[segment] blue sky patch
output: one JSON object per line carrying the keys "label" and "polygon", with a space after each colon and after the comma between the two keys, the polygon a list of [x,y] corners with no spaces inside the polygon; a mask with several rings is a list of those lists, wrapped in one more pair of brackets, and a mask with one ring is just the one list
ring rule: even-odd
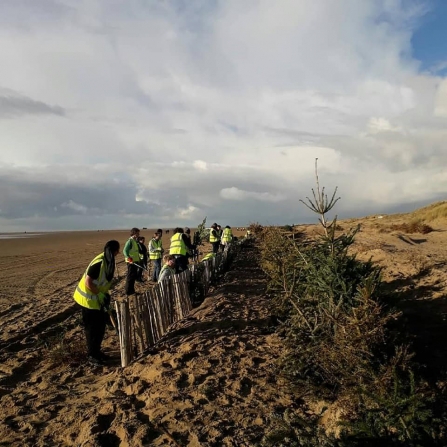
{"label": "blue sky patch", "polygon": [[421,25],[414,33],[412,39],[413,55],[415,59],[421,61],[421,71],[429,71],[436,75],[447,76],[447,1],[443,0],[431,0],[431,8],[423,18]]}

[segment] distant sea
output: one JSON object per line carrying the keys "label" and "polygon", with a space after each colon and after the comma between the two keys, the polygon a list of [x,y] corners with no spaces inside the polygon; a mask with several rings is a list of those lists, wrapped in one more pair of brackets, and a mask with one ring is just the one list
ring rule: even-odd
{"label": "distant sea", "polygon": [[23,238],[39,236],[45,234],[43,233],[31,232],[29,232],[24,233],[1,233],[0,235],[0,239],[12,239]]}

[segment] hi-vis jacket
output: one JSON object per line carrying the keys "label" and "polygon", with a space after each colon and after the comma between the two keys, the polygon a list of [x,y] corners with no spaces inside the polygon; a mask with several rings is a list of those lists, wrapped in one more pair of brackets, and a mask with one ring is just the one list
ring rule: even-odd
{"label": "hi-vis jacket", "polygon": [[140,252],[139,250],[137,241],[133,238],[131,237],[126,243],[124,249],[123,248],[123,253],[126,263],[129,261],[127,261],[128,257],[132,258],[133,262],[138,262],[140,259]]}
{"label": "hi-vis jacket", "polygon": [[226,243],[232,242],[233,238],[232,230],[230,228],[226,228],[223,230],[222,241],[223,243],[228,244]]}
{"label": "hi-vis jacket", "polygon": [[101,253],[93,259],[87,268],[82,277],[78,285],[75,290],[73,297],[76,302],[82,306],[89,309],[101,310],[101,305],[98,300],[98,296],[94,294],[90,289],[88,289],[85,283],[86,278],[88,269],[94,264],[101,263],[100,271],[98,279],[93,281],[98,288],[100,292],[105,293],[109,290],[111,285],[111,281],[107,281],[106,276],[104,265],[104,253]]}
{"label": "hi-vis jacket", "polygon": [[157,240],[153,238],[149,243],[149,258],[152,260],[161,259],[162,257],[162,241],[160,238],[157,242]]}
{"label": "hi-vis jacket", "polygon": [[210,231],[209,238],[209,242],[212,243],[218,242],[220,239],[219,235],[218,234],[218,230],[211,229]]}
{"label": "hi-vis jacket", "polygon": [[187,248],[185,243],[182,238],[183,234],[181,233],[176,233],[171,237],[170,254],[186,256],[187,252]]}

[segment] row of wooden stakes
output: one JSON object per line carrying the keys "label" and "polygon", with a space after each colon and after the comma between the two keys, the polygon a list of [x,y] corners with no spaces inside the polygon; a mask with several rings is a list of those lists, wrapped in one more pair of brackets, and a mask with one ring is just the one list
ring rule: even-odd
{"label": "row of wooden stakes", "polygon": [[191,284],[195,287],[200,287],[202,296],[206,296],[212,283],[218,272],[223,270],[243,241],[232,244],[222,253],[218,253],[215,257],[201,263],[191,265],[187,270],[172,276],[151,287],[145,293],[133,295],[121,301],[115,301],[115,307],[117,316],[121,361],[121,366],[126,367],[137,357],[150,349],[169,331],[169,327],[174,323],[186,317],[192,309]]}

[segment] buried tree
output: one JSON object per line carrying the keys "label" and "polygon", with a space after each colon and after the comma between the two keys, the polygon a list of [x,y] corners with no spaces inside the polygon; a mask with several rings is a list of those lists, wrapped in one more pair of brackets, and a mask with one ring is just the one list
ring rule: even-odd
{"label": "buried tree", "polygon": [[296,243],[274,229],[265,229],[261,235],[262,266],[270,278],[269,289],[274,297],[273,304],[283,320],[282,331],[285,336],[286,348],[280,363],[281,371],[300,394],[305,395],[308,403],[324,400],[336,410],[337,427],[327,434],[318,416],[289,415],[294,411],[288,411],[264,441],[264,445],[378,445],[445,445],[445,399],[433,388],[415,376],[418,366],[413,362],[410,346],[404,334],[401,314],[390,306],[388,297],[382,292],[380,269],[371,262],[361,262],[349,250],[359,228],[337,235],[337,218],[330,220],[326,217],[338,200],[333,193],[330,199],[320,187],[316,163],[317,187],[312,199],[307,198],[306,206],[317,214],[323,231],[317,240]]}

